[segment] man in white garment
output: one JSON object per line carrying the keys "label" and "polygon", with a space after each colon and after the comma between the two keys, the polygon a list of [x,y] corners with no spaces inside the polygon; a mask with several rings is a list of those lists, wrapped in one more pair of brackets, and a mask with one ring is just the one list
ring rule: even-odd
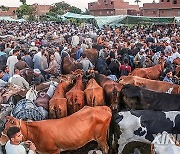
{"label": "man in white garment", "polygon": [[6,154],[27,154],[25,147],[25,145],[28,149],[29,148],[28,154],[35,154],[36,147],[35,147],[34,143],[33,143],[30,141],[26,141],[22,143],[23,137],[23,136],[19,127],[13,126],[15,127],[10,127],[7,132],[7,137],[8,135],[9,140],[6,144],[5,146]]}
{"label": "man in white garment", "polygon": [[13,55],[8,57],[7,62],[7,64],[6,64],[9,68],[9,74],[11,78],[14,74],[14,67],[15,65],[18,61],[17,57],[19,50],[15,49],[13,51]]}
{"label": "man in white garment", "polygon": [[78,34],[77,36],[77,32],[76,31],[74,36],[72,36],[72,42],[71,40],[72,47],[75,47],[79,44],[80,40]]}
{"label": "man in white garment", "polygon": [[20,76],[20,71],[17,69],[15,69],[15,74],[11,77],[10,78],[8,82],[12,83],[19,86],[20,87],[24,89],[28,89],[27,90],[29,89],[29,84],[24,78]]}

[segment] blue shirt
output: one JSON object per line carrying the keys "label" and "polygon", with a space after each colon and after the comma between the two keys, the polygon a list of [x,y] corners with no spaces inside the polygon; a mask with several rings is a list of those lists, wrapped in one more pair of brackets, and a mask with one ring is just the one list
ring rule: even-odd
{"label": "blue shirt", "polygon": [[7,73],[4,73],[3,77],[2,78],[3,81],[8,82],[8,81],[10,77],[11,76]]}
{"label": "blue shirt", "polygon": [[81,47],[78,51],[77,49],[76,56],[76,60],[80,58],[80,56],[83,52],[82,48]]}
{"label": "blue shirt", "polygon": [[165,77],[163,80],[163,81],[168,82],[174,84],[173,79],[166,76]]}

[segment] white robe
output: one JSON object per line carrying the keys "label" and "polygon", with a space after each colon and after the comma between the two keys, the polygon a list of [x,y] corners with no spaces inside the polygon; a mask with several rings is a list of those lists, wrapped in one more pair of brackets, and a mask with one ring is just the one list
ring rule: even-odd
{"label": "white robe", "polygon": [[6,64],[9,68],[9,74],[11,78],[14,74],[14,67],[15,65],[18,61],[17,56],[11,55],[13,56],[9,56],[7,60],[7,64]]}

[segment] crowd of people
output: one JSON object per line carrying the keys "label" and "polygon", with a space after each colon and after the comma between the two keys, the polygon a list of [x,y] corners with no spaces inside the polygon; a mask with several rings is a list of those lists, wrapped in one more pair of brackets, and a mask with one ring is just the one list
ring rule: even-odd
{"label": "crowd of people", "polygon": [[[61,23],[49,22],[41,23],[37,22],[31,23],[27,22],[23,23],[0,21],[0,41],[1,69],[0,71],[1,75],[0,86],[3,87],[8,81],[18,85],[23,88],[28,89],[30,84],[38,84],[45,81],[52,75],[56,76],[62,73],[62,66],[64,57],[68,56],[71,57],[71,52],[73,48],[77,48],[75,59],[76,61],[81,63],[83,67],[83,71],[86,71],[90,68],[94,68],[96,64],[92,64],[92,63],[83,52],[84,51],[93,47],[97,49],[99,54],[99,58],[103,59],[108,70],[104,74],[115,81],[122,75],[128,75],[134,68],[141,67],[150,67],[157,64],[160,57],[165,59],[167,65],[173,64],[173,60],[180,57],[179,51],[180,49],[180,34],[179,27],[173,26],[168,28],[164,26],[133,26],[132,28],[124,27],[126,26],[113,28],[109,26],[104,26],[104,28],[100,29],[90,24],[84,24],[80,26],[70,23]],[[33,70],[33,81],[29,83],[20,76],[20,71],[26,68],[29,68]],[[169,71],[174,72],[174,70],[167,69],[164,81],[173,82],[172,77],[168,76]],[[108,66],[114,61],[118,64],[118,68],[116,71],[114,69],[108,69]]]}
{"label": "crowd of people", "polygon": [[[82,64],[82,69],[85,73],[90,69],[97,69],[101,63],[105,69],[99,69],[99,72],[105,75],[116,82],[120,76],[129,74],[133,69],[142,67],[145,68],[158,64],[160,58],[164,58],[166,66],[170,66],[165,71],[165,75],[162,80],[172,83],[176,83],[173,77],[174,71],[173,62],[176,58],[180,58],[180,27],[173,26],[169,27],[160,25],[148,26],[134,26],[130,28],[125,26],[113,28],[109,26],[105,26],[101,29],[98,28],[90,24],[84,24],[77,26],[72,23],[66,23],[46,22],[42,23],[38,22],[24,22],[20,23],[16,22],[0,21],[0,87],[2,88],[9,83],[15,84],[25,89],[29,89],[30,85],[33,84],[37,85],[47,80],[52,76],[56,77],[63,73],[62,67],[65,56],[72,57],[72,50],[77,49],[75,53],[75,61]],[[22,135],[19,129],[13,127],[8,132],[8,136],[10,140],[6,145],[7,153],[11,154],[15,150],[25,151],[20,144],[22,140]],[[98,58],[96,63],[92,63],[84,52],[84,50],[95,48],[98,50]],[[33,78],[31,82],[26,81],[21,75],[21,70],[28,69],[32,70]],[[34,144],[30,144],[30,153],[36,150]],[[111,63],[115,63],[117,67],[110,67]],[[16,149],[13,145],[17,145]],[[11,152],[7,152],[9,148]]]}

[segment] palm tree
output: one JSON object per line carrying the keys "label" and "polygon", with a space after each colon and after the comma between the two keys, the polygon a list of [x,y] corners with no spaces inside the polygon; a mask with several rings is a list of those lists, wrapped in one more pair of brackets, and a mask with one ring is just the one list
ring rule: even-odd
{"label": "palm tree", "polygon": [[134,2],[137,3],[137,6],[139,2],[142,2],[139,0],[135,0]]}
{"label": "palm tree", "polygon": [[23,4],[26,4],[26,0],[21,0],[19,1]]}
{"label": "palm tree", "polygon": [[8,11],[9,9],[10,8],[3,5],[1,5],[0,8],[2,11]]}

